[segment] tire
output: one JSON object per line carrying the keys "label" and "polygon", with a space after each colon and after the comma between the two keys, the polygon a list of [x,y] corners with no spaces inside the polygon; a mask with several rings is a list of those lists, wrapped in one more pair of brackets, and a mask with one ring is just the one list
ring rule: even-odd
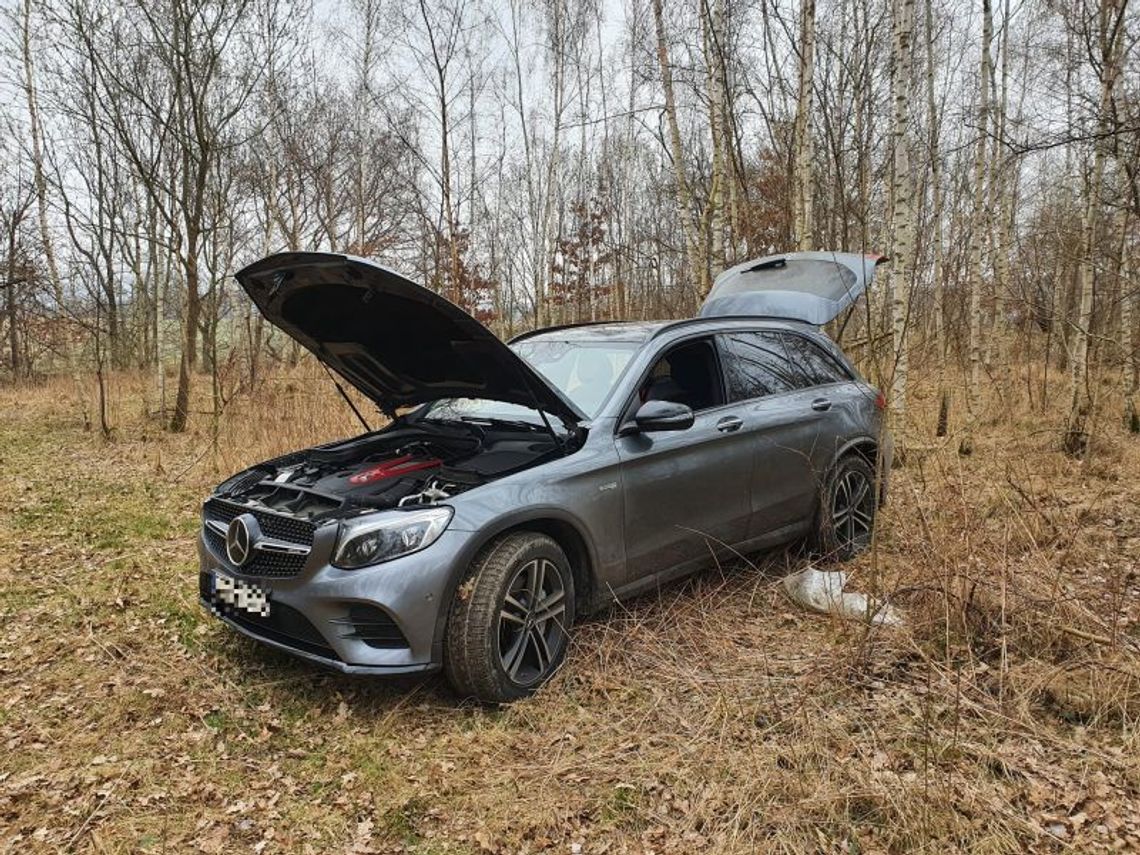
{"label": "tire", "polygon": [[850,454],[839,459],[823,483],[812,542],[813,549],[826,561],[831,560],[842,562],[850,560],[870,546],[878,502],[874,468],[859,454]]}
{"label": "tire", "polygon": [[[444,671],[449,683],[459,695],[488,703],[508,702],[528,696],[550,678],[560,666],[568,648],[575,611],[575,594],[572,570],[563,550],[547,535],[522,531],[505,534],[485,546],[473,561],[452,602],[445,632]],[[530,589],[538,584],[543,594],[535,598]]]}

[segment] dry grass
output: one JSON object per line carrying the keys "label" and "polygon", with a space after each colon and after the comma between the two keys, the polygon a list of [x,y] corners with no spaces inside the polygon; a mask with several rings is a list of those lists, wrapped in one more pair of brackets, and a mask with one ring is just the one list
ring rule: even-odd
{"label": "dry grass", "polygon": [[[499,852],[840,852],[1089,850],[1140,846],[1140,441],[1102,424],[1090,461],[1076,464],[1056,451],[1059,421],[1005,405],[994,410],[1026,415],[977,421],[972,456],[958,456],[958,437],[924,442],[897,471],[876,550],[855,564],[857,584],[891,593],[909,620],[902,630],[873,630],[796,611],[779,593],[779,577],[800,559],[783,553],[716,570],[583,623],[566,669],[537,697],[504,710],[459,705],[438,679],[385,683],[326,674],[248,642],[210,620],[197,606],[193,544],[199,499],[219,476],[247,462],[353,430],[353,419],[322,375],[304,366],[228,407],[214,443],[207,416],[196,434],[170,438],[151,421],[142,378],[113,378],[110,443],[79,429],[67,383],[0,391],[0,737],[0,844],[14,851]],[[931,434],[933,395],[918,388],[911,437]]]}

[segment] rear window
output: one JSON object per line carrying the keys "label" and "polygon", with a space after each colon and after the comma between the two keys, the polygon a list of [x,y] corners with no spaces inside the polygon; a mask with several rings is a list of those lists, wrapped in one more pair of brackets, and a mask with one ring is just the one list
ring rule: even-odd
{"label": "rear window", "polygon": [[802,379],[788,360],[782,335],[771,332],[747,332],[721,335],[720,341],[724,356],[722,364],[730,402],[742,401],[791,391],[803,385]]}
{"label": "rear window", "polygon": [[722,361],[730,402],[742,401],[817,386],[849,381],[852,377],[829,353],[807,338],[796,334],[770,331],[723,334],[720,339],[723,356]]}
{"label": "rear window", "polygon": [[789,333],[783,335],[787,356],[803,378],[802,386],[815,386],[847,381],[851,379],[849,373],[829,354],[819,346],[805,337]]}

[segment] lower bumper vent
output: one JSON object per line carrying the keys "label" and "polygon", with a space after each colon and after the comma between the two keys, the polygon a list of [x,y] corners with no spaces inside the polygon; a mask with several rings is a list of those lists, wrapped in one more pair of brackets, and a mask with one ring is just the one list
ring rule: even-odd
{"label": "lower bumper vent", "polygon": [[393,649],[408,648],[408,642],[396,623],[388,613],[377,607],[364,604],[351,604],[345,618],[333,619],[329,621],[342,630],[340,634],[342,638],[359,640],[371,647],[379,649]]}

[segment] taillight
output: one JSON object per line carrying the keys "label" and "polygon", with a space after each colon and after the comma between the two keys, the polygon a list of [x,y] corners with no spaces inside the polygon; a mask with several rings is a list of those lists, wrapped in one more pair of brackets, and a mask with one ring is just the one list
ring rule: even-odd
{"label": "taillight", "polygon": [[887,400],[884,393],[880,390],[877,390],[875,401],[875,407],[881,411],[886,409],[887,404]]}

